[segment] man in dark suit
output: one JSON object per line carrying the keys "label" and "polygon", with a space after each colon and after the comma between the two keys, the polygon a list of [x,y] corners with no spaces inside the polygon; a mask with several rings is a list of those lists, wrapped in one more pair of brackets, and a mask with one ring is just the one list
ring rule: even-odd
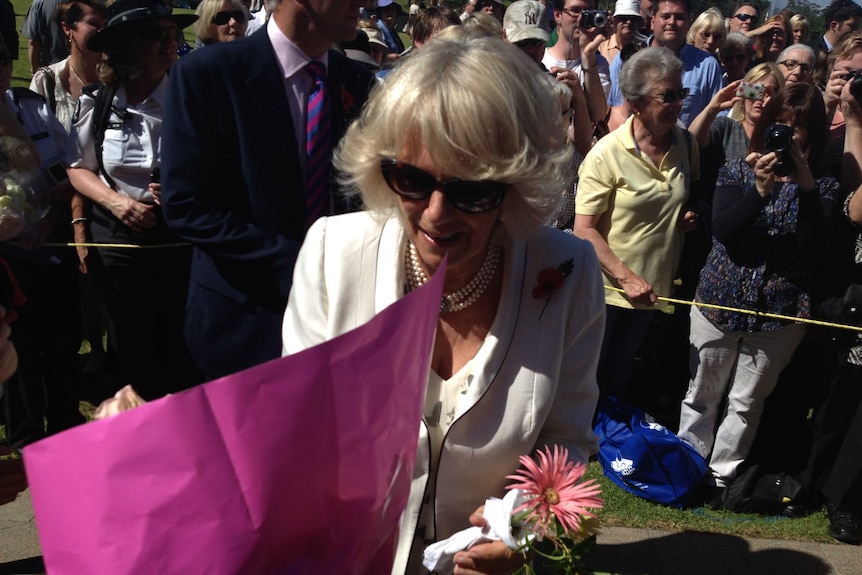
{"label": "man in dark suit", "polygon": [[[299,246],[314,216],[306,213],[306,98],[317,88],[306,64],[315,60],[326,66],[326,82],[332,147],[362,107],[374,78],[365,70],[330,48],[332,43],[354,39],[361,0],[279,0],[266,27],[246,39],[194,51],[173,67],[163,125],[162,206],[167,224],[194,247],[185,329],[189,350],[207,377],[220,377],[280,356],[281,347],[280,329]],[[327,191],[324,213],[347,211],[334,190]]]}
{"label": "man in dark suit", "polygon": [[828,81],[828,55],[845,37],[858,29],[862,18],[862,7],[851,0],[833,0],[823,11],[824,21],[826,29],[822,36],[817,36],[811,44],[817,57],[815,69],[815,82],[823,89]]}

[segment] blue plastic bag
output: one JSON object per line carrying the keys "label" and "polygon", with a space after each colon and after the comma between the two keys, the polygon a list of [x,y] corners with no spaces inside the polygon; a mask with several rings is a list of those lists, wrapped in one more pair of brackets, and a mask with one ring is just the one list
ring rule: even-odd
{"label": "blue plastic bag", "polygon": [[686,506],[708,472],[708,465],[700,454],[665,427],[653,421],[651,417],[641,410],[614,399],[604,397],[599,403],[594,430],[599,437],[599,448],[598,457],[605,475],[624,490],[651,501],[679,508]]}

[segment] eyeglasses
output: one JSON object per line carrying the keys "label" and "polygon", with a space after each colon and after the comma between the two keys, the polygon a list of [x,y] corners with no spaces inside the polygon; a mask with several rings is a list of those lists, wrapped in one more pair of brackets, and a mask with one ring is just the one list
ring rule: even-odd
{"label": "eyeglasses", "polygon": [[787,70],[791,72],[799,68],[802,74],[810,74],[813,70],[813,66],[793,59],[789,59],[779,62],[779,65],[784,66]]}
{"label": "eyeglasses", "polygon": [[0,66],[7,66],[13,63],[13,59],[8,54],[6,55],[0,55]]}
{"label": "eyeglasses", "polygon": [[704,40],[708,40],[713,39],[719,42],[723,38],[723,34],[719,32],[700,32],[699,35]]}
{"label": "eyeglasses", "polygon": [[381,159],[380,166],[383,177],[389,187],[397,194],[406,199],[415,201],[427,199],[436,190],[442,192],[448,202],[460,211],[468,213],[483,213],[494,209],[501,204],[509,184],[493,181],[475,181],[452,179],[441,182],[424,170],[394,159]]}
{"label": "eyeglasses", "polygon": [[235,10],[230,12],[222,11],[217,12],[211,21],[215,24],[219,26],[228,24],[232,19],[241,24],[247,21],[247,16],[245,12],[241,10]]}
{"label": "eyeglasses", "polygon": [[690,88],[684,88],[677,90],[667,90],[660,94],[654,95],[650,95],[650,97],[665,104],[669,104],[683,101],[687,98],[690,92]]}
{"label": "eyeglasses", "polygon": [[750,20],[753,25],[757,24],[759,20],[759,16],[741,13],[734,15],[734,17],[742,22],[746,22]]}
{"label": "eyeglasses", "polygon": [[546,42],[540,39],[526,39],[514,43],[517,47],[522,48],[530,47],[535,48],[544,47],[546,44]]}
{"label": "eyeglasses", "polygon": [[573,18],[578,18],[582,15],[582,10],[580,9],[568,8],[563,8],[561,11]]}
{"label": "eyeglasses", "polygon": [[182,31],[177,27],[173,26],[165,27],[155,26],[157,27],[144,28],[141,32],[141,36],[145,39],[151,41],[165,42],[168,41],[181,41],[183,37]]}

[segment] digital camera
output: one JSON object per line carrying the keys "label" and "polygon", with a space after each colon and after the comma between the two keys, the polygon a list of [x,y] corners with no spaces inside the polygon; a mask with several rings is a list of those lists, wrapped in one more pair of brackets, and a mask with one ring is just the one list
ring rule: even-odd
{"label": "digital camera", "polygon": [[776,152],[778,159],[773,172],[777,175],[782,177],[787,176],[794,170],[794,164],[789,152],[790,147],[794,133],[794,127],[781,124],[771,124],[766,129],[764,137],[764,148],[763,153]]}
{"label": "digital camera", "polygon": [[862,70],[851,70],[846,73],[845,79],[851,82],[850,90],[852,95],[856,98],[857,101],[862,102]]}
{"label": "digital camera", "polygon": [[609,12],[600,10],[584,10],[581,12],[580,27],[584,29],[594,28],[592,27],[600,28],[604,28],[608,22]]}

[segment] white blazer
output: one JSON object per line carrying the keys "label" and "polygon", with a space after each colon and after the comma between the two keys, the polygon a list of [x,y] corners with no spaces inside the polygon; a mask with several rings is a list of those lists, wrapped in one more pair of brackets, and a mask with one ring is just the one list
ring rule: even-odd
{"label": "white blazer", "polygon": [[[443,539],[469,526],[468,518],[489,496],[503,496],[509,475],[519,469],[518,457],[546,444],[559,444],[569,449],[572,460],[585,462],[598,447],[591,425],[598,395],[596,371],[605,322],[604,288],[597,258],[590,243],[550,228],[544,228],[529,240],[506,239],[503,287],[497,316],[477,357],[473,379],[443,442],[436,478],[435,522],[437,539]],[[300,251],[283,326],[283,354],[296,353],[362,325],[405,293],[406,275],[403,264],[407,237],[399,219],[362,212],[320,219],[310,229]],[[429,476],[430,448],[425,422],[420,427],[416,464],[408,505],[402,517],[394,574],[404,574]],[[538,274],[548,268],[556,268],[572,259],[573,271],[547,301],[533,296]]]}

